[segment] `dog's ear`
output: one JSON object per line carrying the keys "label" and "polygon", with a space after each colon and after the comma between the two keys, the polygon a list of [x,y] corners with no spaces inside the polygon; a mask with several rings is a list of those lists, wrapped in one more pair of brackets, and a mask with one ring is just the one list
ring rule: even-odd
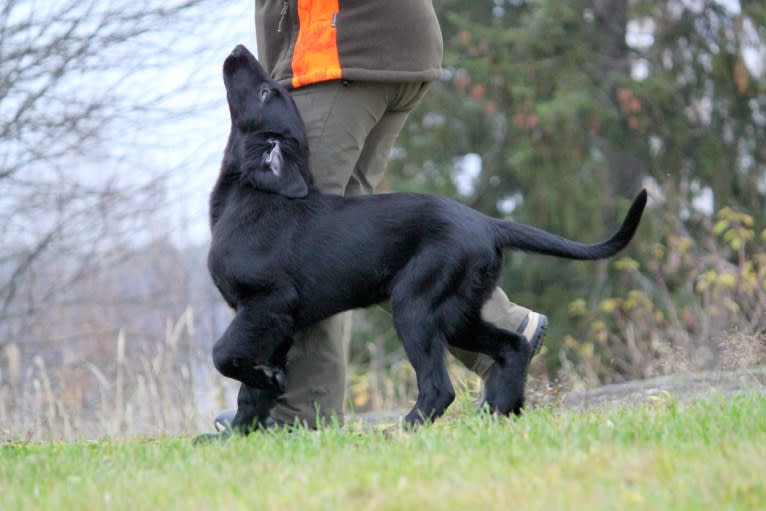
{"label": "dog's ear", "polygon": [[276,192],[289,198],[303,198],[307,196],[309,190],[307,185],[297,168],[292,168],[292,166],[287,171],[283,172]]}
{"label": "dog's ear", "polygon": [[285,160],[281,147],[281,143],[277,140],[269,140],[270,147],[262,154],[258,168],[249,170],[247,177],[253,186],[257,189],[281,195],[290,198],[302,198],[308,195],[309,188],[301,173],[294,163]]}

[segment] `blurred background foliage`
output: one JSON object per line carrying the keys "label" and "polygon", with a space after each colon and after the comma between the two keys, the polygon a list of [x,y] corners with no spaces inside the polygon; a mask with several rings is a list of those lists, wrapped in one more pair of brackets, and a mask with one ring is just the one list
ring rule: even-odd
{"label": "blurred background foliage", "polygon": [[723,341],[736,331],[749,339],[749,348],[763,347],[766,315],[763,230],[766,222],[766,4],[760,2],[604,0],[553,1],[508,1],[436,0],[445,42],[445,78],[435,84],[404,130],[390,164],[390,189],[443,193],[452,196],[491,215],[507,217],[583,241],[596,241],[608,235],[617,225],[633,196],[644,186],[650,190],[650,206],[635,240],[621,261],[593,263],[571,262],[524,254],[509,255],[501,284],[513,301],[549,315],[551,322],[542,363],[536,363],[532,373],[547,379],[592,385],[689,369],[720,368]]}

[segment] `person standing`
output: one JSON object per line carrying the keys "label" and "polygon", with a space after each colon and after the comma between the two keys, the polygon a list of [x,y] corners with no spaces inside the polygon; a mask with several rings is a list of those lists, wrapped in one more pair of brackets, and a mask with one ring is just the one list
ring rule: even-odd
{"label": "person standing", "polygon": [[[255,22],[259,61],[272,78],[288,88],[306,125],[310,151],[310,166],[317,188],[323,192],[349,196],[374,193],[384,176],[391,149],[409,114],[418,104],[432,82],[439,79],[442,71],[443,45],[441,30],[431,0],[255,0]],[[333,417],[342,424],[345,400],[347,349],[342,340],[342,314],[297,334],[288,355],[286,392],[280,396],[270,414],[276,424],[293,424],[299,421],[310,428]],[[547,324],[546,316],[512,303],[498,287],[482,309],[482,318],[500,327],[520,333],[532,346],[531,354],[538,352]],[[493,360],[487,356],[450,347],[450,351],[468,368],[486,380],[492,369]],[[234,417],[235,410],[226,410],[215,419],[216,429],[225,429]],[[244,387],[238,398],[238,406],[246,405],[251,398]]]}

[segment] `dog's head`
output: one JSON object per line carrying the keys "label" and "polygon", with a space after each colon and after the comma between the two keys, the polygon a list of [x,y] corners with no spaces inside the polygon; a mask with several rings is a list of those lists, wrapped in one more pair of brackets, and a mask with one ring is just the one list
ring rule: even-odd
{"label": "dog's head", "polygon": [[281,195],[290,198],[301,198],[307,196],[311,181],[308,164],[308,146],[304,124],[294,102],[285,88],[271,79],[250,51],[239,44],[224,61],[223,74],[231,120],[231,130],[223,165],[230,171],[237,172],[256,189]]}

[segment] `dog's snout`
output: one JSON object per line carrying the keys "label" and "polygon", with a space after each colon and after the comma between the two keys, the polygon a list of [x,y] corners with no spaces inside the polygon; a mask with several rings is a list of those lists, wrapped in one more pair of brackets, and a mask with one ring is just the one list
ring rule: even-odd
{"label": "dog's snout", "polygon": [[224,61],[223,69],[225,78],[231,79],[236,72],[245,72],[244,78],[240,78],[237,83],[228,84],[244,88],[257,88],[258,85],[264,82],[270,82],[270,77],[247,47],[239,43],[231,52]]}
{"label": "dog's snout", "polygon": [[236,46],[224,61],[224,72],[227,74],[231,74],[245,66],[248,61],[252,56],[245,46],[240,44]]}

